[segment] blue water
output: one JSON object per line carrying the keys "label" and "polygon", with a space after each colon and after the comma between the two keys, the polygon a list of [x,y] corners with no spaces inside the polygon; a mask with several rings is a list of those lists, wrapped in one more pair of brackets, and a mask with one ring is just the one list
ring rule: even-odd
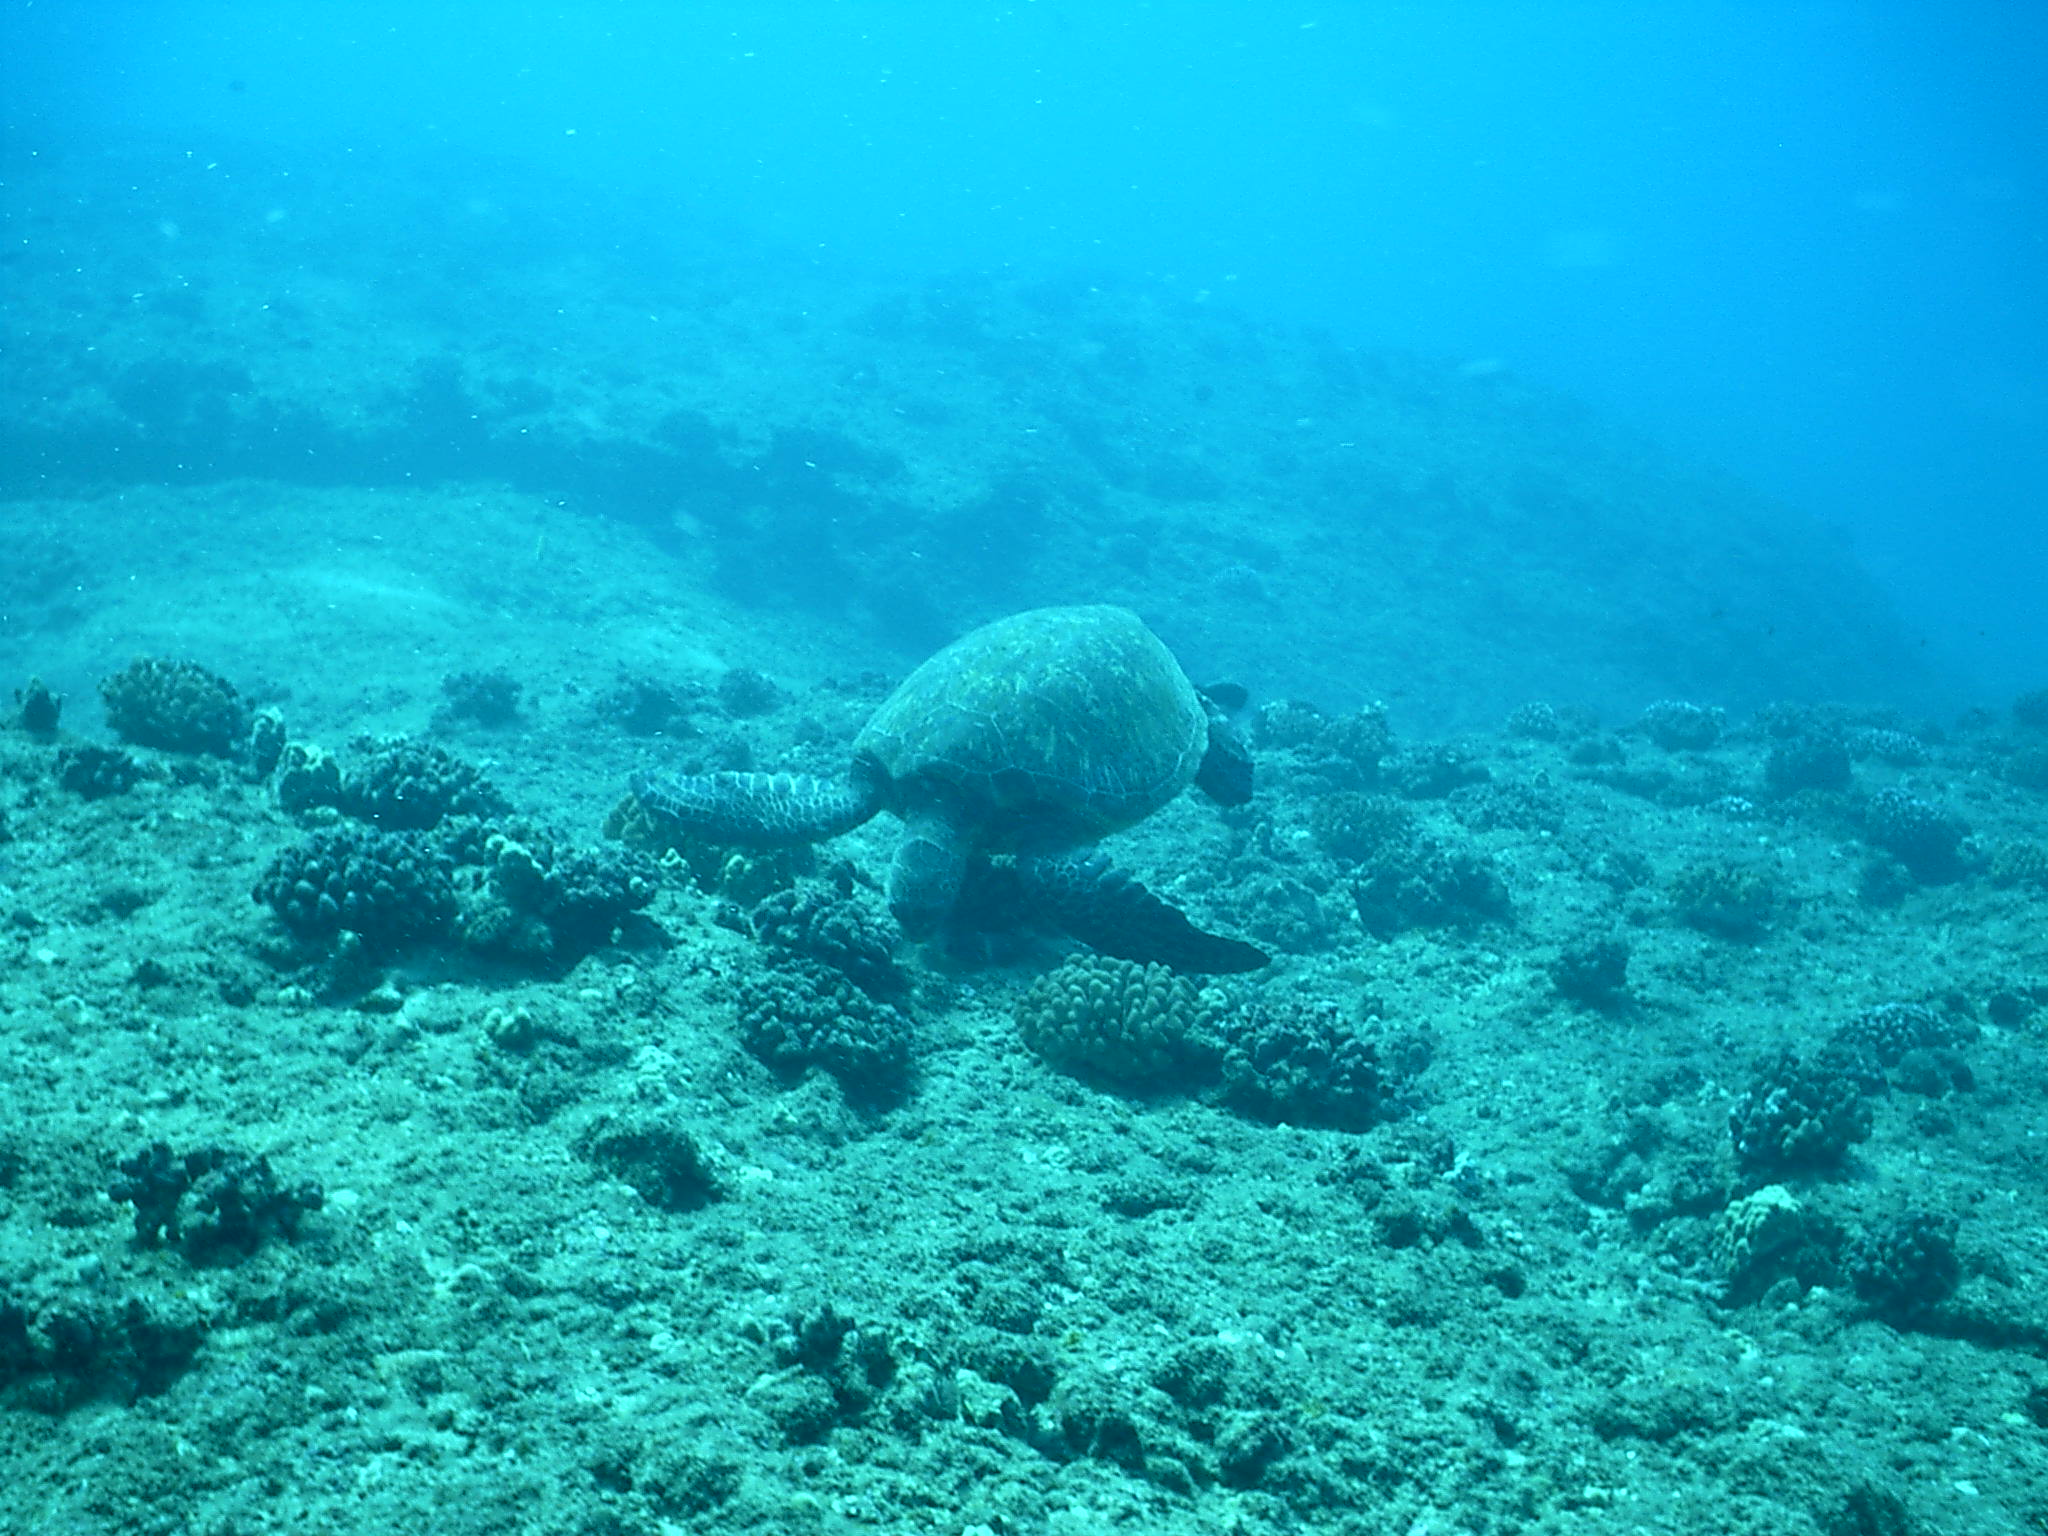
{"label": "blue water", "polygon": [[1994,1536],[2048,1529],[2048,1205],[2039,1134],[2048,1081],[2048,241],[2048,23],[2026,4],[791,0],[610,4],[0,0],[0,1536],[277,1530],[693,1536],[1538,1536]]}
{"label": "blue water", "polygon": [[462,187],[528,169],[561,186],[651,194],[667,217],[903,278],[964,269],[1146,276],[1189,296],[1318,327],[1345,341],[1498,367],[1568,392],[1840,529],[1966,685],[1996,696],[2048,676],[2048,636],[2035,599],[2048,539],[2048,312],[2041,279],[2048,124],[2035,96],[2048,59],[2048,22],[2015,5],[1814,4],[1308,5],[1078,3],[557,5],[103,4],[10,6],[0,53],[0,129],[9,161],[59,147],[141,138],[216,159],[258,149],[282,163],[354,152]]}

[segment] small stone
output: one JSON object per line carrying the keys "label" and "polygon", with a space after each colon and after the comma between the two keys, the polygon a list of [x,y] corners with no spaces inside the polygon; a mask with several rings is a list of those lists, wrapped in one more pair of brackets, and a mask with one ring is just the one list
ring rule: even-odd
{"label": "small stone", "polygon": [[385,1015],[396,1014],[404,1008],[406,999],[403,993],[395,983],[387,980],[363,995],[357,1005],[359,1010],[366,1013]]}

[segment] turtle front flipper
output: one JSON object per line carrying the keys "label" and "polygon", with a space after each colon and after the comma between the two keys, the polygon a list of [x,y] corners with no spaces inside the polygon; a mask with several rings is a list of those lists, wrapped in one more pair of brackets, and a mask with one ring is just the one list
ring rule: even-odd
{"label": "turtle front flipper", "polygon": [[1063,931],[1105,955],[1140,962],[1158,962],[1178,970],[1199,974],[1243,973],[1263,967],[1271,958],[1254,944],[1202,931],[1185,915],[1097,853],[1059,857],[1019,857],[1016,864],[1030,899]]}
{"label": "turtle front flipper", "polygon": [[630,789],[642,806],[714,841],[766,846],[812,842],[839,835],[871,819],[881,809],[885,789],[879,773],[857,770],[844,779],[826,779],[809,776],[726,771],[695,775],[657,777],[643,772],[633,775]]}
{"label": "turtle front flipper", "polygon": [[890,909],[906,936],[915,939],[929,937],[950,914],[967,872],[970,850],[954,821],[935,808],[923,808],[905,815],[905,827],[888,875],[887,892]]}
{"label": "turtle front flipper", "polygon": [[[1254,768],[1249,749],[1231,717],[1233,710],[1243,708],[1243,690],[1230,685],[1219,685],[1200,691],[1208,725],[1207,746],[1195,777],[1195,786],[1216,803],[1230,808],[1248,803],[1253,795]],[[1234,698],[1234,705],[1223,702]]]}

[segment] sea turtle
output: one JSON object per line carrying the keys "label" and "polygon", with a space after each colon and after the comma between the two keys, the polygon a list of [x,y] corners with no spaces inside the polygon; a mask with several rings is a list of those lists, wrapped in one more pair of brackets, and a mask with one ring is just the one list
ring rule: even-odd
{"label": "sea turtle", "polygon": [[839,835],[888,810],[904,822],[886,886],[890,905],[907,935],[927,938],[952,914],[964,882],[992,856],[1010,856],[1009,887],[1063,929],[1106,953],[1207,973],[1253,970],[1268,959],[1257,947],[1196,929],[1185,916],[1087,850],[1101,837],[1134,825],[1193,784],[1226,805],[1251,797],[1251,761],[1218,707],[1190,682],[1165,646],[1130,611],[1106,605],[1027,610],[970,632],[922,663],[878,707],[855,738],[851,767],[839,778],[732,772],[632,779],[633,793],[646,808],[716,840],[760,845],[807,842]]}

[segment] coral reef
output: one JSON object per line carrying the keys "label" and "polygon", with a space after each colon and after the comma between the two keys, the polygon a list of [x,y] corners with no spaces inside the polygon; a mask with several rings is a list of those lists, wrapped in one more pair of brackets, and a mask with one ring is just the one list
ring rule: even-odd
{"label": "coral reef", "polygon": [[1395,751],[1394,736],[1384,704],[1375,703],[1329,721],[1316,735],[1310,751],[1320,769],[1332,775],[1336,783],[1357,787],[1370,786],[1378,781],[1383,760]]}
{"label": "coral reef", "polygon": [[1788,1047],[1760,1065],[1749,1088],[1737,1099],[1730,1113],[1729,1125],[1738,1161],[1747,1174],[1769,1176],[1829,1169],[1843,1163],[1852,1145],[1869,1139],[1874,1121],[1871,1106],[1857,1078],[1823,1061],[1805,1062]]}
{"label": "coral reef", "polygon": [[1465,925],[1506,918],[1511,910],[1508,891],[1489,858],[1477,850],[1420,835],[1382,845],[1362,867],[1350,888],[1363,928],[1375,938],[1386,939],[1408,929]]}
{"label": "coral reef", "polygon": [[[339,180],[296,145],[279,166],[93,143],[19,164],[29,225],[8,273],[91,249],[10,338],[69,369],[8,422],[17,555],[75,544],[64,582],[0,568],[3,637],[71,697],[53,741],[0,726],[0,1228],[0,1527],[217,1532],[263,1528],[672,1531],[1411,1530],[1934,1531],[2040,1527],[2048,1420],[2035,1240],[2048,1220],[2031,1120],[2048,1077],[2047,707],[1929,724],[1826,703],[1739,714],[1762,695],[1825,677],[1915,686],[1756,511],[1550,435],[1569,412],[1508,372],[1443,368],[1219,320],[1187,288],[949,279],[891,298],[799,254],[785,266],[672,218],[626,238],[645,293],[614,309],[584,279],[607,231],[527,239],[548,187],[475,176],[452,193],[360,150]],[[1010,1011],[1060,954],[994,891],[974,955],[898,947],[876,890],[892,828],[880,823],[815,859],[647,838],[599,847],[604,788],[638,765],[831,769],[884,683],[811,684],[814,667],[897,669],[979,616],[1083,587],[1150,607],[1203,672],[1329,701],[1259,708],[1260,796],[1235,812],[1180,801],[1113,846],[1208,918],[1295,953],[1255,978],[1173,988],[1204,1015],[1178,1096],[1105,1098],[1026,1049]],[[57,752],[92,735],[107,635],[169,635],[292,717],[261,710],[226,758],[126,747],[134,791],[97,802],[58,787]],[[517,813],[432,807],[413,831],[341,810],[351,732],[412,729],[500,781]],[[1862,804],[1889,785],[1970,821],[1991,878],[1928,885],[1863,836]],[[341,924],[347,860],[382,846],[444,872],[425,936],[364,943]],[[1704,939],[1673,913],[1672,875],[1716,866],[1768,877],[1767,943]],[[503,665],[527,687],[498,768],[461,712],[442,674]],[[1728,706],[1711,748],[1660,748],[1622,700]],[[1467,906],[1423,850],[1455,850],[1513,892],[1512,925]],[[277,879],[284,915],[241,900],[281,848],[318,833],[342,841]],[[748,719],[716,657],[775,675],[783,707]],[[391,188],[452,225],[362,217],[360,194]],[[1208,474],[1228,496],[1148,505],[1148,488]],[[1892,911],[1855,900],[1866,859],[1904,892]],[[340,483],[412,446],[404,488]],[[327,1188],[288,1244],[291,1185],[311,1173]],[[271,1155],[202,1172],[181,1155],[213,1144]],[[1751,1078],[1752,1053],[1785,1039],[1797,1069]],[[68,464],[96,487],[71,496],[36,483]],[[451,283],[445,230],[479,230]],[[883,445],[902,451],[895,483],[860,466]],[[1430,1030],[1443,1059],[1419,1072],[1409,1030]],[[1427,735],[1453,714],[1507,733]],[[657,680],[605,696],[621,661]],[[31,186],[64,160],[94,179]]]}
{"label": "coral reef", "polygon": [[2048,791],[2048,747],[2028,746],[2014,752],[2006,761],[2003,770],[2004,779],[2016,787],[2033,792]]}
{"label": "coral reef", "polygon": [[1916,880],[1930,884],[1953,879],[1962,872],[1961,845],[1969,830],[1964,823],[1935,804],[1900,787],[1888,787],[1873,794],[1863,810],[1864,835],[1871,844],[1894,857]]}
{"label": "coral reef", "polygon": [[647,906],[659,889],[660,869],[648,855],[616,845],[587,850],[560,845],[545,829],[521,821],[501,826],[464,817],[444,825],[436,835],[436,845],[459,870],[481,871],[481,885],[471,880],[461,902],[459,933],[466,944],[481,951],[542,961],[570,962],[609,942],[630,914]]}
{"label": "coral reef", "polygon": [[[178,1155],[161,1140],[122,1160],[108,1190],[112,1200],[135,1205],[134,1225],[137,1241],[147,1246],[170,1241],[195,1262],[217,1261],[250,1254],[268,1237],[293,1238],[306,1212],[321,1210],[325,1198],[318,1182],[281,1183],[267,1157],[220,1146],[206,1146]],[[181,1219],[181,1209],[189,1195],[191,1215]]]}
{"label": "coral reef", "polygon": [[173,751],[231,757],[242,744],[250,724],[251,708],[230,682],[196,663],[143,657],[99,683],[109,726],[128,743]]}
{"label": "coral reef", "polygon": [[1539,741],[1561,741],[1568,733],[1564,718],[1554,706],[1545,701],[1529,701],[1512,711],[1503,725],[1503,734],[1511,738]]}
{"label": "coral reef", "polygon": [[778,1072],[792,1075],[814,1065],[832,1074],[855,1099],[889,1100],[908,1087],[913,1033],[910,1022],[894,1005],[874,999],[837,972],[815,961],[793,959],[747,974],[738,985],[738,1015],[741,1037],[748,1050]]}
{"label": "coral reef", "polygon": [[1714,860],[1687,866],[1670,883],[1669,898],[1673,914],[1685,925],[1723,937],[1750,941],[1765,933],[1780,902],[1779,882],[1770,869],[1761,864]]}
{"label": "coral reef", "polygon": [[1945,1076],[1963,1086],[1969,1075],[1958,1054],[1959,1047],[1976,1042],[1982,1031],[1968,1018],[1949,1015],[1925,1003],[1891,1002],[1865,1008],[1831,1033],[1821,1049],[1820,1058],[1836,1069],[1855,1076],[1866,1092],[1883,1092],[1888,1075],[1916,1056],[1936,1058]]}
{"label": "coral reef", "polygon": [[343,777],[338,804],[349,814],[390,831],[426,831],[453,815],[489,818],[509,814],[510,804],[477,768],[440,747],[400,737],[378,743],[365,760]]}
{"label": "coral reef", "polygon": [[1879,1313],[1902,1323],[1921,1319],[1951,1296],[1960,1282],[1962,1267],[1955,1243],[1960,1224],[1954,1216],[1921,1210],[1908,1212],[1890,1223],[1863,1233],[1849,1244],[1844,1265],[1858,1296]]}
{"label": "coral reef", "polygon": [[281,762],[288,744],[288,734],[282,713],[275,708],[268,707],[254,712],[244,747],[244,766],[250,780],[260,782],[269,779]]}
{"label": "coral reef", "polygon": [[1927,746],[1918,736],[1902,730],[1885,727],[1862,726],[1850,729],[1842,739],[1851,758],[1857,761],[1875,761],[1899,768],[1918,766],[1929,761],[1931,755]]}
{"label": "coral reef", "polygon": [[1850,751],[1842,738],[1831,734],[1811,733],[1775,742],[1766,757],[1764,772],[1765,783],[1776,794],[1792,794],[1804,791],[1828,791],[1848,788],[1854,777]]}
{"label": "coral reef", "polygon": [[728,670],[721,675],[715,690],[717,700],[726,714],[737,719],[768,714],[779,707],[783,693],[772,680],[758,670],[742,667]]}
{"label": "coral reef", "polygon": [[1090,955],[1072,958],[1036,980],[1016,1005],[1016,1019],[1024,1044],[1054,1067],[1126,1091],[1144,1094],[1186,1092],[1213,1083],[1224,1051],[1219,1013],[1195,983],[1163,966]]}
{"label": "coral reef", "polygon": [[1835,1282],[1843,1236],[1838,1224],[1814,1212],[1783,1185],[1769,1184],[1727,1205],[1716,1227],[1708,1257],[1724,1286],[1724,1300],[1731,1307],[1760,1302],[1783,1285],[1795,1296],[1816,1285]]}
{"label": "coral reef", "polygon": [[278,807],[287,815],[298,817],[318,808],[339,807],[342,801],[342,774],[339,760],[317,745],[289,741],[279,756],[274,779],[274,791]]}
{"label": "coral reef", "polygon": [[1549,968],[1550,981],[1561,996],[1595,1008],[1610,1008],[1626,998],[1627,968],[1631,952],[1627,939],[1615,933],[1574,943],[1563,950]]}
{"label": "coral reef", "polygon": [[1638,729],[1656,745],[1668,751],[1702,751],[1713,747],[1721,740],[1725,716],[1722,710],[1689,702],[1665,699],[1654,702],[1645,708],[1637,723]]}
{"label": "coral reef", "polygon": [[639,737],[661,735],[680,737],[695,733],[688,714],[702,701],[703,689],[696,685],[680,685],[629,673],[621,673],[614,687],[599,701],[598,713],[627,734]]}
{"label": "coral reef", "polygon": [[1313,704],[1297,699],[1281,699],[1262,704],[1252,715],[1249,733],[1254,744],[1262,749],[1285,750],[1309,747],[1329,725],[1328,717]]}
{"label": "coral reef", "polygon": [[1556,791],[1542,784],[1516,780],[1483,782],[1459,791],[1452,798],[1451,810],[1461,824],[1472,831],[1506,831],[1552,835],[1564,829],[1567,813]]}
{"label": "coral reef", "polygon": [[483,671],[463,671],[444,676],[441,686],[444,702],[437,714],[437,721],[466,722],[489,728],[504,727],[517,721],[520,713],[521,684],[503,668]]}
{"label": "coral reef", "polygon": [[1411,800],[1443,799],[1461,788],[1488,783],[1492,772],[1471,748],[1457,743],[1438,743],[1407,748],[1381,764],[1380,775],[1399,795]]}
{"label": "coral reef", "polygon": [[1227,1038],[1221,1062],[1221,1102],[1253,1119],[1357,1132],[1404,1111],[1408,1086],[1389,1066],[1373,1033],[1345,1019],[1335,1003],[1325,1003],[1256,1005],[1226,1019],[1222,1026]]}
{"label": "coral reef", "polygon": [[326,939],[344,931],[357,934],[373,951],[388,951],[441,938],[451,930],[456,916],[456,899],[447,859],[417,835],[364,828],[321,830],[275,856],[252,893],[258,902],[268,905],[294,934],[306,939]]}
{"label": "coral reef", "polygon": [[1394,796],[1350,791],[1337,791],[1318,796],[1309,802],[1307,817],[1309,828],[1317,843],[1335,858],[1350,863],[1366,862],[1391,843],[1404,843],[1416,833],[1415,813]]}
{"label": "coral reef", "polygon": [[754,907],[750,920],[754,934],[770,949],[784,955],[817,961],[842,974],[871,996],[886,997],[904,992],[908,979],[892,957],[900,936],[894,921],[872,904],[855,898],[850,892],[808,880],[791,889],[776,892]]}

